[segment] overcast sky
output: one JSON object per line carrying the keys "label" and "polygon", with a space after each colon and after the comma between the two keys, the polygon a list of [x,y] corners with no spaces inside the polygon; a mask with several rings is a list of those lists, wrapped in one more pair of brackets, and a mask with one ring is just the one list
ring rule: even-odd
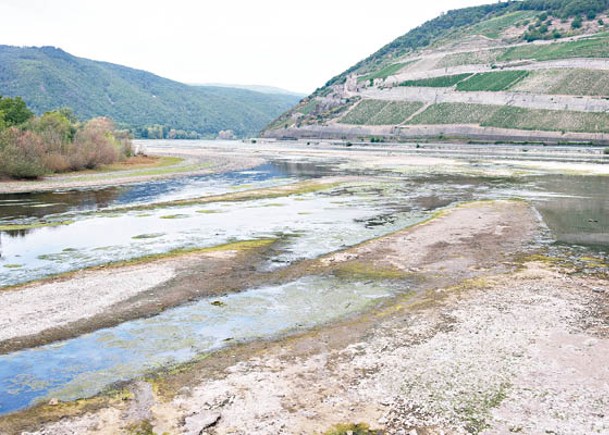
{"label": "overcast sky", "polygon": [[299,92],[308,93],[400,35],[447,10],[488,3],[490,0],[388,0],[384,1],[328,0],[281,1],[277,0],[103,0],[0,0],[0,44],[23,46],[55,46],[77,56],[115,63],[149,71],[161,76],[187,83],[220,83],[272,85]]}

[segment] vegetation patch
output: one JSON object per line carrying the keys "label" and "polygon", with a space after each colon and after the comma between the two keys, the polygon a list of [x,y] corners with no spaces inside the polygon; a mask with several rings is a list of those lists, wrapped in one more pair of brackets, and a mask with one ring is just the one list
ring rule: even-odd
{"label": "vegetation patch", "polygon": [[197,210],[196,213],[203,214],[215,214],[222,213],[224,212],[220,210],[202,209],[201,210]]}
{"label": "vegetation patch", "polygon": [[494,106],[474,104],[458,103],[440,103],[432,105],[424,111],[416,116],[407,123],[410,124],[479,124],[483,122],[497,110],[501,106]]}
{"label": "vegetation patch", "polygon": [[324,431],[324,435],[383,435],[384,431],[381,430],[371,429],[369,425],[365,423],[348,423],[346,424],[338,424],[334,426],[325,432]]}
{"label": "vegetation patch", "polygon": [[142,234],[134,236],[131,238],[136,240],[143,239],[152,239],[161,237],[165,235],[165,233],[151,233],[147,234]]}
{"label": "vegetation patch", "polygon": [[526,130],[559,131],[601,133],[609,133],[609,113],[595,113],[570,111],[536,110],[513,107],[502,107],[498,110],[480,125],[504,128],[516,128]]}
{"label": "vegetation patch", "polygon": [[127,160],[109,165],[103,166],[92,172],[103,173],[143,169],[160,168],[164,168],[176,165],[183,162],[184,158],[169,156],[158,157],[156,156],[137,155],[127,159]]}
{"label": "vegetation patch", "polygon": [[340,120],[341,123],[355,125],[394,125],[403,123],[407,118],[411,116],[424,106],[422,102],[383,101],[379,100],[363,100]]}
{"label": "vegetation patch", "polygon": [[565,42],[557,42],[552,44],[542,45],[529,45],[517,46],[509,48],[497,56],[497,61],[503,62],[527,59],[534,59],[540,61],[575,58],[605,58],[609,57],[609,38],[604,37],[597,37]]}
{"label": "vegetation patch", "polygon": [[380,266],[356,261],[339,263],[334,270],[334,272],[337,276],[346,278],[363,279],[394,280],[392,279],[403,279],[409,275],[405,272],[396,268],[385,266]]}
{"label": "vegetation patch", "polygon": [[523,20],[533,17],[536,13],[532,11],[516,11],[518,12],[506,13],[506,14],[491,18],[474,25],[466,29],[464,33],[476,35],[481,35],[493,39],[498,39],[505,30],[516,25]]}
{"label": "vegetation patch", "polygon": [[165,215],[160,217],[160,219],[172,220],[175,219],[184,219],[190,217],[188,214],[173,214],[171,215]]}
{"label": "vegetation patch", "polygon": [[451,87],[456,85],[460,82],[472,76],[474,73],[466,73],[462,74],[443,76],[425,79],[403,81],[399,86],[414,87]]}
{"label": "vegetation patch", "polygon": [[509,89],[528,76],[530,72],[517,70],[515,71],[502,71],[476,74],[468,79],[457,84],[456,90],[460,91],[503,91]]}
{"label": "vegetation patch", "polygon": [[388,65],[381,69],[377,72],[370,74],[364,76],[358,77],[358,82],[363,82],[369,80],[373,81],[376,79],[385,79],[392,75],[394,75],[407,66],[413,63],[414,61],[402,63],[396,63]]}
{"label": "vegetation patch", "polygon": [[457,103],[440,103],[431,106],[408,122],[408,124],[441,125],[460,124],[475,124],[486,127],[494,127],[511,129],[603,133],[609,132],[609,113],[595,113],[568,111],[559,111],[475,104]]}
{"label": "vegetation patch", "polygon": [[580,69],[555,69],[532,72],[529,76],[512,88],[513,90],[557,95],[575,95],[588,96],[609,97],[609,75],[604,71]]}
{"label": "vegetation patch", "polygon": [[37,118],[21,98],[4,98],[0,96],[0,176],[21,179],[35,179],[47,174],[91,169],[121,161],[133,156],[133,148],[127,132],[117,130],[111,119],[101,117],[92,119],[84,123],[79,122],[69,110],[65,109],[45,113]]}

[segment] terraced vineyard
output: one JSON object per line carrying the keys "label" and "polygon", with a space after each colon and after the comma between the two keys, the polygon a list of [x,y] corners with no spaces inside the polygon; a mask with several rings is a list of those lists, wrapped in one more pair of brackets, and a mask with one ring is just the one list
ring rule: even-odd
{"label": "terraced vineyard", "polygon": [[426,79],[412,80],[408,80],[400,83],[400,86],[413,87],[452,87],[469,78],[474,74],[471,73],[467,73],[463,74],[435,77]]}
{"label": "terraced vineyard", "polygon": [[509,89],[528,76],[529,72],[527,71],[503,71],[499,72],[493,72],[477,74],[466,80],[457,84],[456,90],[460,91],[503,91]]}
{"label": "terraced vineyard", "polygon": [[609,113],[591,113],[567,111],[536,110],[513,107],[473,104],[451,103],[440,103],[433,105],[410,120],[407,124],[416,125],[427,125],[474,124],[486,127],[510,128],[528,130],[609,133]]}
{"label": "terraced vineyard", "polygon": [[526,78],[512,87],[512,90],[526,92],[542,92],[546,94],[557,95],[579,95],[588,96],[609,97],[609,74],[605,71],[578,69],[558,69],[533,72]]}
{"label": "terraced vineyard", "polygon": [[397,39],[328,83],[311,97],[326,106],[330,100],[353,108],[332,116],[318,115],[312,120],[309,114],[312,100],[297,106],[282,118],[281,129],[271,127],[265,134],[276,137],[323,137],[325,131],[333,138],[379,139],[406,141],[410,139],[506,141],[536,140],[554,143],[595,143],[609,146],[609,11],[598,11],[594,14],[576,14],[573,10],[582,4],[563,2],[560,8],[524,0],[450,12]]}
{"label": "terraced vineyard", "polygon": [[416,112],[423,107],[423,103],[413,102],[391,102],[375,100],[364,100],[342,118],[340,123],[358,125],[387,125],[400,124]]}

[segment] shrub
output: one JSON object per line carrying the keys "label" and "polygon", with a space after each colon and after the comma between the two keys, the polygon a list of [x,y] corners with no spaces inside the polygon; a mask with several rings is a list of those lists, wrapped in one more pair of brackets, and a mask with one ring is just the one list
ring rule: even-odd
{"label": "shrub", "polygon": [[[48,112],[39,117],[27,117],[27,111],[22,110],[21,100],[17,99],[2,107],[11,107],[14,114],[7,118],[4,112],[0,112],[0,161],[0,175],[15,178],[37,178],[48,173],[52,173],[94,168],[133,156],[133,149],[128,134],[117,131],[112,121],[106,118],[95,118],[80,126],[68,110],[62,109],[58,111]],[[16,121],[26,119],[17,127],[11,127]],[[11,119],[8,126],[6,120]],[[6,102],[2,98],[0,102]]]}
{"label": "shrub", "polygon": [[582,26],[583,22],[582,17],[578,15],[573,20],[571,26],[574,29],[580,29]]}
{"label": "shrub", "polygon": [[5,130],[0,137],[0,174],[14,178],[33,179],[41,176],[48,172],[44,162],[45,162],[46,147],[41,137],[35,133],[29,131],[25,131],[12,127]]}
{"label": "shrub", "polygon": [[119,150],[112,135],[113,126],[111,121],[106,118],[94,118],[86,123],[83,128],[79,129],[76,133],[74,140],[74,147],[71,159],[71,170],[88,169],[92,169],[104,164],[109,164],[118,160],[119,156]]}

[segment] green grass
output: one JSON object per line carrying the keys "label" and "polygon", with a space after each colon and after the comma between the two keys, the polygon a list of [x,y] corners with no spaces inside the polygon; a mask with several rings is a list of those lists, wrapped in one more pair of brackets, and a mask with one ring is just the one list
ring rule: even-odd
{"label": "green grass", "polygon": [[411,87],[451,87],[468,78],[474,74],[472,73],[461,74],[444,76],[415,80],[410,80],[400,83],[400,86]]}
{"label": "green grass", "polygon": [[345,124],[360,125],[395,125],[403,122],[423,106],[423,103],[417,102],[395,102],[376,100],[364,100],[342,118],[340,122]]}
{"label": "green grass", "polygon": [[468,79],[457,84],[457,91],[503,91],[509,89],[528,76],[530,72],[517,70],[515,71],[501,71],[476,74]]}
{"label": "green grass", "polygon": [[456,103],[440,103],[431,106],[426,110],[411,120],[409,124],[445,125],[454,124],[476,124],[487,127],[495,127],[528,130],[582,132],[597,133],[609,133],[609,113],[592,113],[569,111],[558,111],[487,105]]}

